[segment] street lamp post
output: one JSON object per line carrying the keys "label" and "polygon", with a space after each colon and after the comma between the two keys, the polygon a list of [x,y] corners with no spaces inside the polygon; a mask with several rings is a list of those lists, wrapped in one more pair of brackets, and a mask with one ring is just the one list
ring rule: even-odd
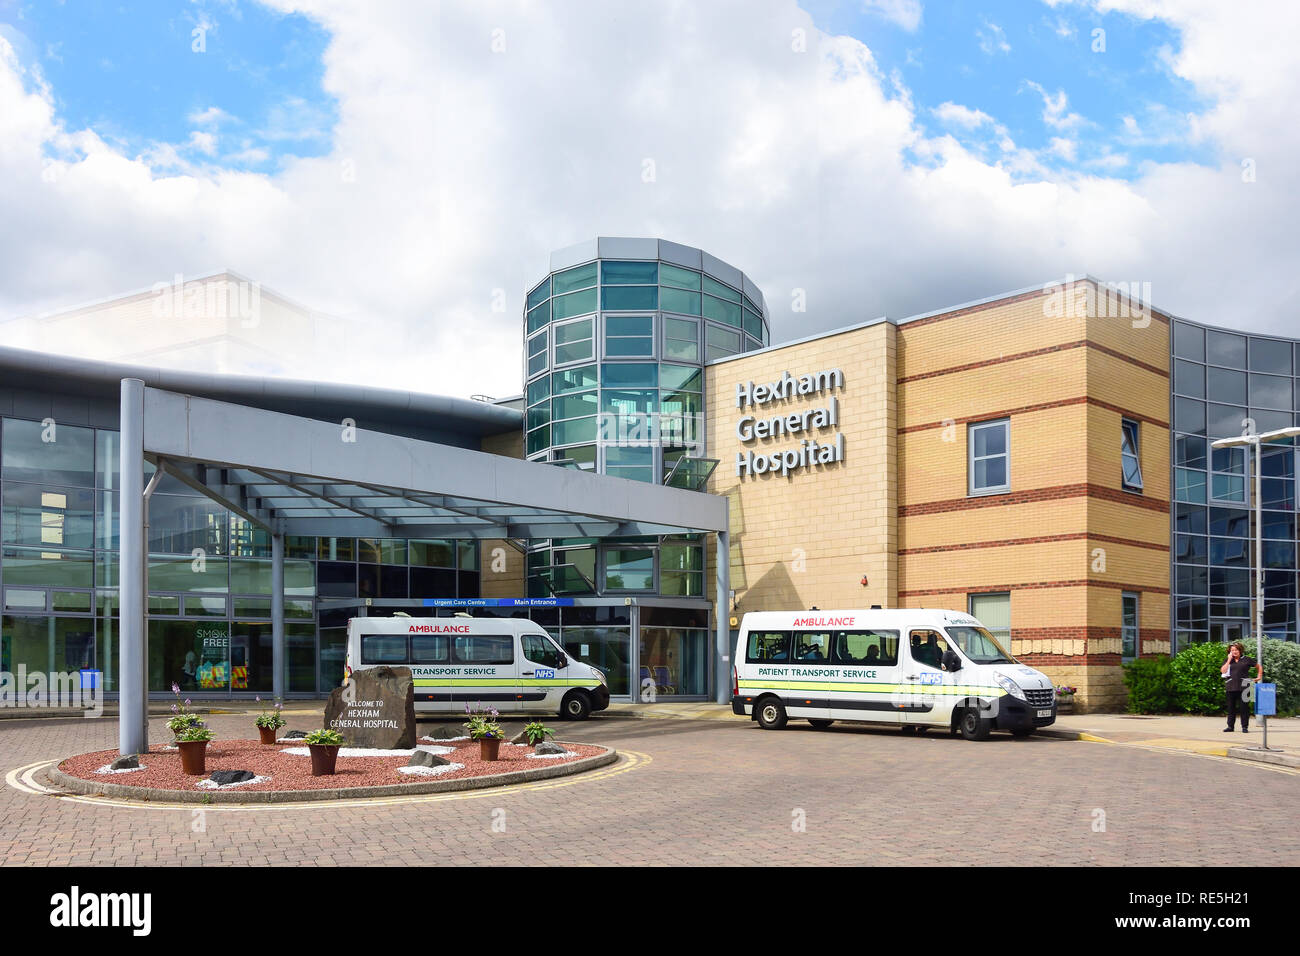
{"label": "street lamp post", "polygon": [[[1250,434],[1217,440],[1212,443],[1213,448],[1253,446],[1254,468],[1252,491],[1254,502],[1255,522],[1254,543],[1255,561],[1254,625],[1256,636],[1258,673],[1262,675],[1264,615],[1262,508],[1262,446],[1267,443],[1300,436],[1300,427],[1291,427],[1258,434]],[[1261,715],[1262,745],[1260,749],[1268,750],[1267,733],[1267,715]]]}

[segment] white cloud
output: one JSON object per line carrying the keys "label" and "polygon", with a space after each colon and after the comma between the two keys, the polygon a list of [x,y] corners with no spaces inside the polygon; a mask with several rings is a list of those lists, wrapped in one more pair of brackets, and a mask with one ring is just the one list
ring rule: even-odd
{"label": "white cloud", "polygon": [[231,119],[230,115],[220,108],[214,105],[202,110],[196,110],[187,115],[187,119],[190,124],[196,126],[217,126]]}
{"label": "white cloud", "polygon": [[[768,295],[776,342],[885,314],[901,317],[1079,272],[1151,282],[1157,305],[1205,322],[1295,333],[1300,134],[1293,117],[1300,79],[1288,38],[1300,33],[1300,11],[1195,4],[1176,10],[1154,0],[1130,0],[1136,15],[1167,14],[1183,33],[1170,67],[1212,103],[1190,123],[1214,158],[1212,164],[1146,163],[1129,179],[1108,178],[1118,159],[1061,173],[996,130],[998,154],[986,159],[947,136],[932,136],[862,43],[818,34],[809,16],[787,0],[636,6],[589,4],[444,5],[436,18],[420,3],[356,5],[335,0],[277,0],[316,16],[333,36],[324,57],[323,85],[339,101],[337,122],[322,129],[324,156],[285,160],[269,173],[230,171],[211,159],[194,169],[172,146],[135,158],[60,120],[55,98],[0,44],[0,208],[24,229],[0,233],[0,316],[34,313],[229,266],[315,308],[341,316],[350,333],[345,346],[317,357],[281,356],[289,373],[452,394],[519,391],[522,293],[544,273],[547,251],[597,235],[657,235],[702,247],[745,270]],[[1079,126],[1063,92],[1038,89],[1052,135],[1071,143]],[[1145,126],[1146,107],[1126,100],[1112,110]],[[796,26],[809,32],[808,53],[792,53],[788,39]],[[808,312],[790,312],[795,288],[807,290]],[[494,27],[505,29],[506,52],[491,52]],[[1240,180],[1244,158],[1256,160],[1256,182]],[[626,56],[627,36],[637,37],[639,56]],[[505,312],[493,311],[496,290],[504,290]]]}
{"label": "white cloud", "polygon": [[1064,90],[1058,89],[1055,94],[1049,94],[1043,86],[1033,81],[1027,81],[1026,85],[1040,94],[1044,104],[1044,108],[1042,116],[1044,123],[1057,130],[1069,130],[1086,124],[1086,121],[1080,114],[1068,111],[1068,98]]}
{"label": "white cloud", "polygon": [[1070,139],[1059,137],[1052,137],[1049,143],[1048,152],[1069,162],[1074,162],[1077,158],[1077,143]]}
{"label": "white cloud", "polygon": [[213,156],[216,152],[217,138],[213,133],[193,130],[190,134],[187,144],[191,148],[196,149],[208,156]]}
{"label": "white cloud", "polygon": [[982,27],[977,29],[976,33],[981,51],[987,55],[1010,53],[1011,47],[1003,30],[1000,26],[985,19]]}
{"label": "white cloud", "polygon": [[981,110],[969,108],[965,106],[948,101],[933,109],[934,114],[941,122],[962,127],[966,129],[975,129],[986,123],[992,124],[993,120],[990,115]]}
{"label": "white cloud", "polygon": [[920,0],[862,0],[864,9],[894,23],[910,33],[917,30],[922,19],[923,9]]}

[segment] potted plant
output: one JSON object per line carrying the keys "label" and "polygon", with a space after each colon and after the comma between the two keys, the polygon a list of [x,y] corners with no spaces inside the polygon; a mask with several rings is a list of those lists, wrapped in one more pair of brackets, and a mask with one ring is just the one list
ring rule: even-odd
{"label": "potted plant", "polygon": [[173,716],[167,720],[167,726],[172,732],[176,740],[180,739],[180,733],[184,730],[191,727],[203,727],[204,723],[198,714],[189,711],[190,699],[181,700],[179,685],[174,682],[171,687],[177,699],[171,706]]}
{"label": "potted plant", "polygon": [[539,743],[544,741],[547,737],[553,737],[555,734],[540,721],[535,721],[525,725],[523,732],[527,739],[530,746],[535,746]]}
{"label": "potted plant", "polygon": [[1077,688],[1066,685],[1061,685],[1056,688],[1057,713],[1071,713],[1074,708],[1075,695],[1077,692]]}
{"label": "potted plant", "polygon": [[[287,723],[281,712],[282,704],[277,698],[271,711],[264,711],[255,718],[255,723],[258,729],[261,745],[272,745],[276,743],[277,731]],[[260,695],[255,701],[261,702]]]}
{"label": "potted plant", "polygon": [[310,751],[312,765],[311,776],[335,775],[338,751],[344,742],[342,735],[336,730],[325,728],[312,731],[303,739]]}
{"label": "potted plant", "polygon": [[494,761],[498,759],[500,745],[505,735],[497,720],[499,713],[495,708],[489,708],[485,711],[473,710],[467,705],[466,711],[469,716],[465,726],[471,739],[479,741],[480,747],[480,758],[485,761]]}
{"label": "potted plant", "polygon": [[201,776],[205,774],[206,751],[208,744],[215,736],[213,731],[200,724],[193,724],[183,728],[177,733],[176,740],[180,754],[183,772],[187,775]]}

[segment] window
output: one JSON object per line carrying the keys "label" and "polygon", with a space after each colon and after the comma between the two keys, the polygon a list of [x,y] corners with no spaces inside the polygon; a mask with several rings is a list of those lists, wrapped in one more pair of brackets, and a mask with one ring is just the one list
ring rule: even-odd
{"label": "window", "polygon": [[554,327],[555,341],[555,365],[559,366],[580,361],[591,361],[594,351],[593,321],[590,317],[562,324],[558,324]]}
{"label": "window", "polygon": [[1143,486],[1142,474],[1140,462],[1139,425],[1136,421],[1125,419],[1121,421],[1122,435],[1121,457],[1122,461],[1122,485],[1127,490],[1141,490]]}
{"label": "window", "polygon": [[605,473],[610,476],[652,483],[654,482],[654,448],[650,446],[618,446],[610,445],[605,450]]}
{"label": "window", "polygon": [[795,633],[794,661],[805,663],[823,663],[829,660],[830,653],[830,641],[831,635],[827,632],[813,632],[799,631]]}
{"label": "window", "polygon": [[559,650],[547,638],[533,634],[526,634],[521,636],[521,644],[524,657],[529,661],[550,668],[559,668],[561,664],[561,656]]}
{"label": "window", "polygon": [[710,324],[706,330],[706,360],[712,360],[739,353],[741,349],[741,332],[733,331]]}
{"label": "window", "polygon": [[658,288],[654,286],[607,286],[602,291],[602,309],[615,311],[625,310],[658,309]]}
{"label": "window", "polygon": [[1139,618],[1139,594],[1131,592],[1122,592],[1122,625],[1121,629],[1122,643],[1122,658],[1132,658],[1138,656]]}
{"label": "window", "polygon": [[456,637],[454,641],[454,653],[456,663],[505,665],[513,663],[513,639],[510,635],[498,636],[481,636]]}
{"label": "window", "polygon": [[868,630],[839,632],[834,636],[833,649],[833,663],[852,666],[895,666],[897,662],[899,631],[882,631]]}
{"label": "window", "polygon": [[528,340],[528,376],[530,377],[544,370],[547,364],[547,354],[548,336],[546,331],[542,331]]}
{"label": "window", "polygon": [[361,636],[361,664],[378,664],[401,663],[407,661],[407,636],[402,634],[372,634]]}
{"label": "window", "polygon": [[1001,644],[1006,651],[1011,651],[1011,607],[1010,592],[998,592],[996,593],[970,594],[968,601],[968,610]]}
{"label": "window", "polygon": [[634,261],[603,261],[601,282],[605,285],[629,285],[656,284],[658,280],[658,263],[653,261],[640,262]]}
{"label": "window", "polygon": [[415,663],[424,664],[444,664],[449,662],[449,641],[447,635],[412,635],[410,639],[411,660]]}
{"label": "window", "polygon": [[669,317],[664,318],[664,341],[663,358],[668,359],[690,361],[694,362],[699,361],[699,337],[698,322],[694,320]]}
{"label": "window", "polygon": [[943,657],[948,648],[946,641],[936,630],[926,630],[913,630],[910,634],[910,651],[912,659],[919,664],[936,668],[941,668]]}
{"label": "window", "polygon": [[749,634],[746,659],[748,663],[789,662],[790,632],[772,632],[754,631]]}
{"label": "window", "polygon": [[653,316],[608,316],[605,320],[605,340],[604,347],[606,357],[652,357],[654,353],[653,328]]}
{"label": "window", "polygon": [[973,424],[968,427],[968,457],[969,494],[974,495],[1010,491],[1009,464],[1009,418],[995,421]]}
{"label": "window", "polygon": [[552,277],[553,287],[553,296],[596,285],[596,262],[591,262],[584,265],[578,266],[556,274]]}
{"label": "window", "polygon": [[607,590],[630,590],[645,591],[654,589],[654,553],[651,549],[631,548],[608,549],[605,553],[606,564],[605,585]]}

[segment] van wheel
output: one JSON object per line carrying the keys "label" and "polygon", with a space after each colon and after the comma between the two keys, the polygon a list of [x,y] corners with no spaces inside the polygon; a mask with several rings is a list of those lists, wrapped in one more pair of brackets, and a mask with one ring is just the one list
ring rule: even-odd
{"label": "van wheel", "polygon": [[756,721],[761,728],[767,730],[780,730],[786,725],[788,719],[784,708],[780,701],[775,698],[766,698],[758,704],[756,712]]}
{"label": "van wheel", "polygon": [[834,721],[830,719],[814,719],[810,718],[808,721],[811,726],[816,729],[824,729],[830,727]]}
{"label": "van wheel", "polygon": [[573,720],[585,720],[591,712],[591,703],[586,694],[580,691],[572,691],[563,700],[560,713],[561,718]]}
{"label": "van wheel", "polygon": [[986,718],[981,717],[977,707],[968,707],[963,711],[959,720],[959,729],[964,739],[975,741],[988,739],[992,728],[992,721]]}

